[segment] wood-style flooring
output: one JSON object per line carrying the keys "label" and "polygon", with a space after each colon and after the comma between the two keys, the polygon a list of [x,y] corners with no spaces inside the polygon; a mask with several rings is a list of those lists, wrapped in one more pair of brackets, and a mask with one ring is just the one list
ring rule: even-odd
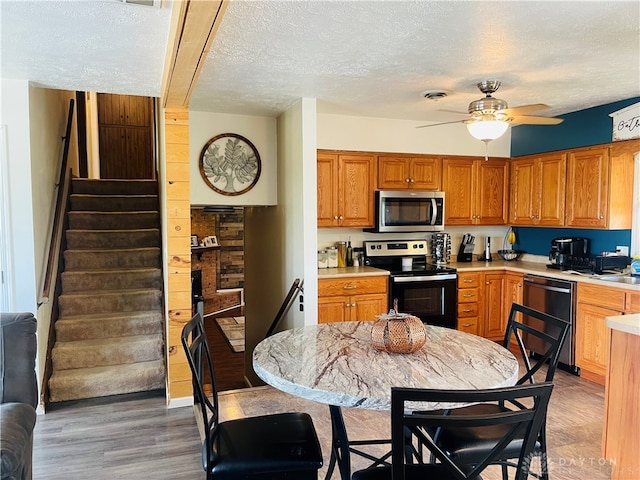
{"label": "wood-style flooring", "polygon": [[[38,417],[34,437],[33,471],[35,480],[118,479],[203,479],[200,442],[192,407],[166,409],[163,391],[149,394],[58,404],[45,414]],[[551,480],[602,480],[610,478],[611,465],[602,459],[601,447],[604,401],[604,387],[559,370],[556,374],[547,425]],[[269,387],[258,387],[224,392],[219,395],[222,420],[285,411],[306,411],[312,415],[323,448],[325,463],[319,478],[323,478],[328,463],[331,431],[327,406],[291,396]],[[389,438],[388,413],[354,409],[343,409],[350,439]],[[498,468],[492,467],[482,478],[491,480],[500,478]],[[354,468],[363,468],[367,463],[354,457]]]}

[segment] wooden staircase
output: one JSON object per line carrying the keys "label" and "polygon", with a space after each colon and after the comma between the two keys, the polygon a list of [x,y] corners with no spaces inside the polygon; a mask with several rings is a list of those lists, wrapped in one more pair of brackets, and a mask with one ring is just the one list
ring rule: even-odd
{"label": "wooden staircase", "polygon": [[64,269],[61,278],[61,292],[58,298],[59,315],[55,325],[55,343],[52,350],[52,374],[49,380],[49,401],[58,402],[154,390],[165,389],[164,325],[160,237],[157,186],[156,180],[101,180],[73,179],[71,187],[70,204],[65,235],[67,247],[63,254]]}

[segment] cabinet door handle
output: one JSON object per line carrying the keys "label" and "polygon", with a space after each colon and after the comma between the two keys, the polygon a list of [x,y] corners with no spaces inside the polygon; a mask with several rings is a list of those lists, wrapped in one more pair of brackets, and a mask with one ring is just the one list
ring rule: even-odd
{"label": "cabinet door handle", "polygon": [[338,220],[339,217],[337,215],[333,217],[335,219],[333,220]]}
{"label": "cabinet door handle", "polygon": [[473,325],[472,323],[466,323],[462,325],[465,327],[469,327]]}
{"label": "cabinet door handle", "polygon": [[469,313],[473,311],[474,310],[468,309],[464,309],[463,312],[465,313]]}
{"label": "cabinet door handle", "polygon": [[407,177],[405,180],[405,183],[409,183],[410,181],[409,177],[408,179]]}
{"label": "cabinet door handle", "polygon": [[473,294],[464,294],[463,296],[464,298],[468,298],[473,297]]}
{"label": "cabinet door handle", "polygon": [[471,283],[474,281],[470,279],[464,279],[463,282],[466,283]]}
{"label": "cabinet door handle", "polygon": [[343,220],[343,216],[341,215],[337,218],[341,221]]}
{"label": "cabinet door handle", "polygon": [[346,285],[342,287],[344,288],[343,289],[349,290],[356,289],[357,287],[357,285]]}

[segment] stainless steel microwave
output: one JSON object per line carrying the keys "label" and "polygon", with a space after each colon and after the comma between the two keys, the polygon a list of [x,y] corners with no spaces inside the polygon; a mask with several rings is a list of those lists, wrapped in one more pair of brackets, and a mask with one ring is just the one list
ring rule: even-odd
{"label": "stainless steel microwave", "polygon": [[392,232],[428,232],[444,230],[444,192],[432,191],[375,191],[375,227],[364,231],[381,233]]}

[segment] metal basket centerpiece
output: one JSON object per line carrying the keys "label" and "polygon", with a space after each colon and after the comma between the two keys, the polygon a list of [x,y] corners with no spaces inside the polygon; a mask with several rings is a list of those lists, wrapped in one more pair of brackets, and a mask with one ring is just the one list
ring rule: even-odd
{"label": "metal basket centerpiece", "polygon": [[379,315],[377,321],[373,324],[371,332],[372,343],[374,348],[381,351],[395,353],[413,353],[420,349],[426,342],[426,330],[421,320],[417,317],[409,314],[397,312],[397,299],[394,302],[394,308],[390,310],[388,314]]}

